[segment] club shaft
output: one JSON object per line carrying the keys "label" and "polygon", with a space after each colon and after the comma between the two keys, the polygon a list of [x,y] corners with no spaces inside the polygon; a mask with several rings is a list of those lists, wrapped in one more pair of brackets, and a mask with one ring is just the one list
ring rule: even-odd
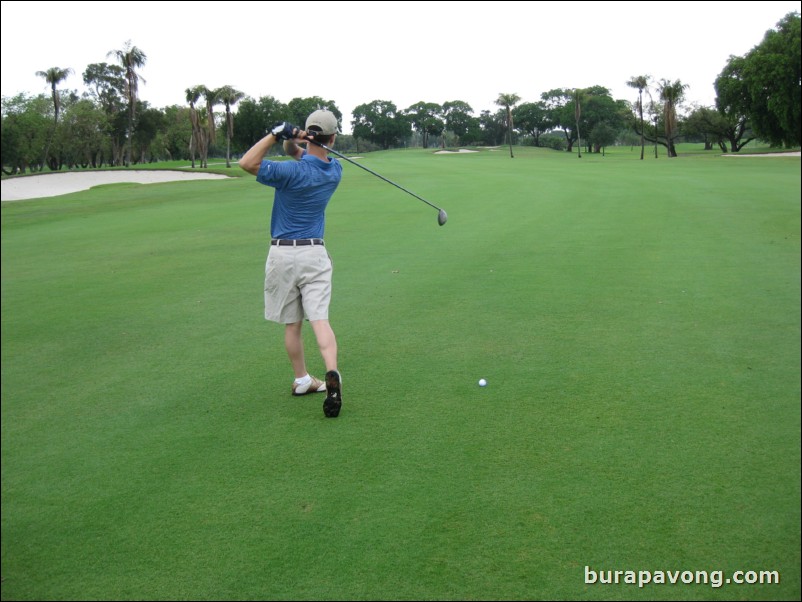
{"label": "club shaft", "polygon": [[381,175],[359,163],[336,151],[310,138],[309,141],[317,145],[343,159],[361,168],[375,176],[396,187],[439,211],[443,210],[427,200],[412,192],[398,184]]}

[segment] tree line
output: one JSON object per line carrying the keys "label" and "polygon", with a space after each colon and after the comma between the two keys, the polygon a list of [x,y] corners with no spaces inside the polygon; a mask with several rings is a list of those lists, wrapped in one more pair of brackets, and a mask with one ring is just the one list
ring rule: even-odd
{"label": "tree line", "polygon": [[[483,110],[477,115],[469,104],[458,99],[440,103],[421,101],[403,109],[388,100],[373,100],[352,109],[352,134],[338,138],[338,146],[343,152],[418,146],[425,148],[508,144],[512,158],[514,145],[546,146],[569,152],[599,153],[612,144],[640,144],[642,160],[647,146],[664,147],[668,157],[676,156],[676,145],[679,140],[702,141],[707,149],[719,148],[723,152],[737,152],[755,138],[778,147],[790,148],[800,146],[800,80],[800,14],[788,13],[746,56],[731,56],[714,83],[717,96],[713,107],[684,106],[687,87],[680,80],[654,79],[648,75],[636,75],[626,82],[638,95],[634,101],[614,99],[607,87],[559,88],[544,92],[537,101],[525,102],[515,93],[500,93],[495,101],[498,111]],[[6,174],[80,167],[124,166],[162,160],[189,160],[193,167],[207,167],[209,156],[223,157],[230,168],[232,155],[246,151],[278,120],[301,124],[314,109],[327,108],[343,119],[335,101],[318,97],[295,98],[286,104],[269,95],[255,99],[229,85],[214,89],[199,84],[185,89],[187,105],[155,108],[139,98],[140,68],[146,64],[147,54],[129,41],[120,49],[106,53],[115,61],[89,64],[82,75],[86,93],[58,89],[73,69],[54,67],[37,73],[50,87],[50,96],[19,94],[2,100],[2,170]]]}

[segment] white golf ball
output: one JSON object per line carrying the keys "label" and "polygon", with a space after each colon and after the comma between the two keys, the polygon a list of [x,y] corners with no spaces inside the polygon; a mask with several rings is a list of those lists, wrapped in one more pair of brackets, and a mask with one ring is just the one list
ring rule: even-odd
{"label": "white golf ball", "polygon": [[487,381],[483,378],[478,381],[479,386],[483,387],[487,385]]}

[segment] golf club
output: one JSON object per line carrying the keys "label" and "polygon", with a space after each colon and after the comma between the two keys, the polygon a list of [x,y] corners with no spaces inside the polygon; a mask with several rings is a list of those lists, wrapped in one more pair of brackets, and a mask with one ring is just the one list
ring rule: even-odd
{"label": "golf club", "polygon": [[425,199],[394,182],[379,174],[321,143],[317,142],[312,136],[307,136],[307,140],[333,154],[367,171],[373,175],[396,187],[432,207],[438,210],[438,225],[443,226],[446,222],[448,217],[446,212]]}

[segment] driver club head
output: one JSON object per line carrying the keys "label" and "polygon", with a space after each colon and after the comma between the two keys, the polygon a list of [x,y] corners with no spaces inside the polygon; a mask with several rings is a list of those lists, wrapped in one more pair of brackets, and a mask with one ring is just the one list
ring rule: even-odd
{"label": "driver club head", "polygon": [[438,225],[443,226],[446,222],[448,218],[447,214],[444,210],[440,209],[439,211],[438,218]]}

